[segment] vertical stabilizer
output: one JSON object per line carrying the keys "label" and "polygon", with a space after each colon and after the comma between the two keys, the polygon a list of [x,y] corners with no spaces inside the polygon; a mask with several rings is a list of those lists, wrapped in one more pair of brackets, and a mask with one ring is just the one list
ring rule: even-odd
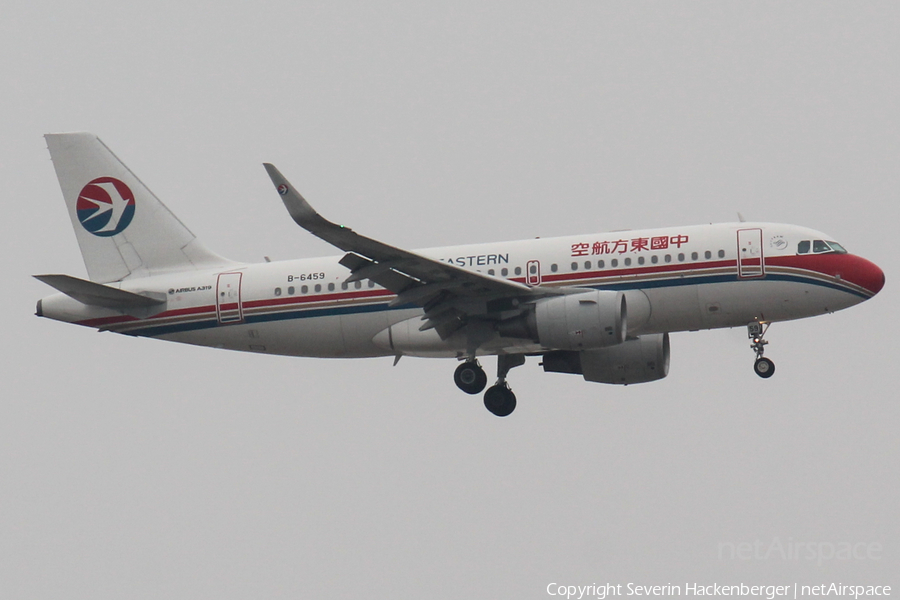
{"label": "vertical stabilizer", "polygon": [[129,169],[120,161],[98,137],[89,133],[62,133],[44,135],[90,279],[99,283],[107,283],[131,277],[144,277],[163,273],[229,265],[233,263],[209,251]]}

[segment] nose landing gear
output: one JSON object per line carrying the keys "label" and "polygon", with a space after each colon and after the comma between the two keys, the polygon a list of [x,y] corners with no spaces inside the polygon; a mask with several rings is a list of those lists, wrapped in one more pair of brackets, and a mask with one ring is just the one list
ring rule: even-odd
{"label": "nose landing gear", "polygon": [[754,370],[759,377],[766,378],[771,377],[774,373],[775,367],[774,363],[770,359],[763,357],[758,357],[754,364]]}
{"label": "nose landing gear", "polygon": [[763,356],[764,352],[764,348],[769,342],[763,338],[770,324],[768,323],[755,321],[748,324],[748,337],[752,340],[751,347],[755,352],[757,357],[754,364],[754,370],[757,375],[763,378],[769,378],[774,374],[775,370],[774,362]]}

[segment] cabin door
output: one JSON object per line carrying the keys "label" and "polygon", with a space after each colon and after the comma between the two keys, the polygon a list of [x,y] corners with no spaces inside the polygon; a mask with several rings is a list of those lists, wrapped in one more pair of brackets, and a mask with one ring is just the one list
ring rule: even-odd
{"label": "cabin door", "polygon": [[222,324],[238,323],[243,321],[241,301],[241,285],[242,273],[223,273],[218,275],[216,295],[216,303],[218,322]]}
{"label": "cabin door", "polygon": [[753,229],[742,229],[737,231],[738,257],[738,274],[740,278],[747,278],[760,277],[764,276],[764,262],[762,238],[763,236],[762,229],[755,228]]}

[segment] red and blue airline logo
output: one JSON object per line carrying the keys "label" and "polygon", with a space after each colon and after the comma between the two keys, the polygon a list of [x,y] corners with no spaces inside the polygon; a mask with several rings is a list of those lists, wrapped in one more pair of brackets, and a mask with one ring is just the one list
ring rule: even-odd
{"label": "red and blue airline logo", "polygon": [[98,236],[107,237],[116,235],[126,229],[133,219],[135,208],[135,200],[134,195],[128,186],[120,180],[110,177],[101,177],[93,180],[83,187],[78,197],[76,205],[77,217],[84,228],[91,233]]}

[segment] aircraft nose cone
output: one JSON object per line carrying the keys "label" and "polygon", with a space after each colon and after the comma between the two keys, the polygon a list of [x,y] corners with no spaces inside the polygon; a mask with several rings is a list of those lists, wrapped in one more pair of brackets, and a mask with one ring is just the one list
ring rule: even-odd
{"label": "aircraft nose cone", "polygon": [[869,291],[873,296],[879,292],[884,287],[885,281],[885,277],[884,273],[877,265],[872,262],[860,257],[855,257],[853,266],[852,281]]}

